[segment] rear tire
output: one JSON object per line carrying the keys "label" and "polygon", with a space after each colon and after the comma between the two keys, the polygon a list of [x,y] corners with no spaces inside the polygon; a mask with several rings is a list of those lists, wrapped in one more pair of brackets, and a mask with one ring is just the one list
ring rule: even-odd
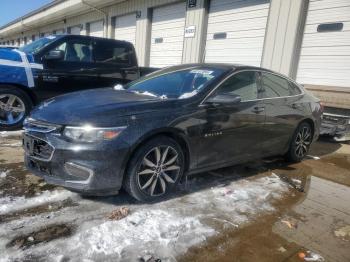
{"label": "rear tire", "polygon": [[286,155],[286,159],[291,162],[300,162],[308,153],[312,140],[313,133],[312,128],[310,124],[306,122],[302,122],[298,127],[295,132],[290,143],[290,146],[288,151]]}
{"label": "rear tire", "polygon": [[131,196],[140,201],[145,202],[157,201],[166,198],[176,187],[184,171],[185,164],[183,151],[177,142],[170,138],[165,136],[159,136],[149,141],[136,150],[131,159],[128,166],[125,178],[124,177],[123,187]]}
{"label": "rear tire", "polygon": [[13,86],[1,86],[0,89],[0,130],[10,131],[11,130],[17,130],[21,128],[23,124],[24,119],[30,112],[33,106],[32,100],[25,92],[18,88]]}

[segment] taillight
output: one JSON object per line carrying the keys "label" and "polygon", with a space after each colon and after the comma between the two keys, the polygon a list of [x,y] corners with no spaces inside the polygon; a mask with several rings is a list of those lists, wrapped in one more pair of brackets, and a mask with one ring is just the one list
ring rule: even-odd
{"label": "taillight", "polygon": [[324,105],[322,101],[319,102],[320,106],[320,109],[323,113],[324,111]]}

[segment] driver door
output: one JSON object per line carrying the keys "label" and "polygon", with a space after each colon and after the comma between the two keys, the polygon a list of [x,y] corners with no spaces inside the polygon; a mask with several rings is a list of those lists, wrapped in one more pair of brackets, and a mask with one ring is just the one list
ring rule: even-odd
{"label": "driver door", "polygon": [[204,109],[200,118],[201,122],[200,141],[198,141],[197,154],[197,158],[198,168],[204,168],[211,165],[224,165],[230,163],[234,164],[239,162],[256,158],[260,156],[261,152],[262,133],[265,121],[265,115],[264,104],[259,98],[259,87],[258,82],[259,74],[254,71],[243,71],[233,75],[218,87],[210,97],[222,94],[233,94],[241,96],[241,102],[233,104],[210,104],[203,102]]}
{"label": "driver door", "polygon": [[46,54],[53,50],[62,52],[62,57],[58,59],[45,59],[45,54],[42,59],[44,68],[38,77],[38,85],[37,92],[40,100],[42,100],[66,93],[92,88],[98,87],[96,67],[93,56],[91,40],[87,39],[78,39],[69,39],[60,43],[55,47],[48,51]]}

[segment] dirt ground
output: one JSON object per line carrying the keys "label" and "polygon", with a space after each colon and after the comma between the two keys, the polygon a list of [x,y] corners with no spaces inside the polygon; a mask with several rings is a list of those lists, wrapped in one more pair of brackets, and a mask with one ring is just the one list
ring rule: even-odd
{"label": "dirt ground", "polygon": [[119,196],[87,198],[60,188],[46,184],[44,180],[30,174],[23,166],[23,154],[19,133],[1,133],[0,141],[0,261],[87,261],[350,261],[350,144],[333,142],[323,139],[314,144],[307,159],[300,163],[290,164],[279,158],[263,160],[189,177],[167,201],[151,204],[138,204],[122,191]]}

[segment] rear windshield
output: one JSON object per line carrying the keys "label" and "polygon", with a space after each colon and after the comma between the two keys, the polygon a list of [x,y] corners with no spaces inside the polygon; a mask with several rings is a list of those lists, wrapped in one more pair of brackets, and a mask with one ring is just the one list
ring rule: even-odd
{"label": "rear windshield", "polygon": [[130,83],[126,88],[128,91],[159,97],[164,99],[171,98],[185,99],[193,96],[200,92],[201,90],[217,77],[221,75],[225,70],[214,68],[191,68],[193,69],[188,69],[169,72],[163,72],[166,70],[162,70],[142,78],[137,81]]}

